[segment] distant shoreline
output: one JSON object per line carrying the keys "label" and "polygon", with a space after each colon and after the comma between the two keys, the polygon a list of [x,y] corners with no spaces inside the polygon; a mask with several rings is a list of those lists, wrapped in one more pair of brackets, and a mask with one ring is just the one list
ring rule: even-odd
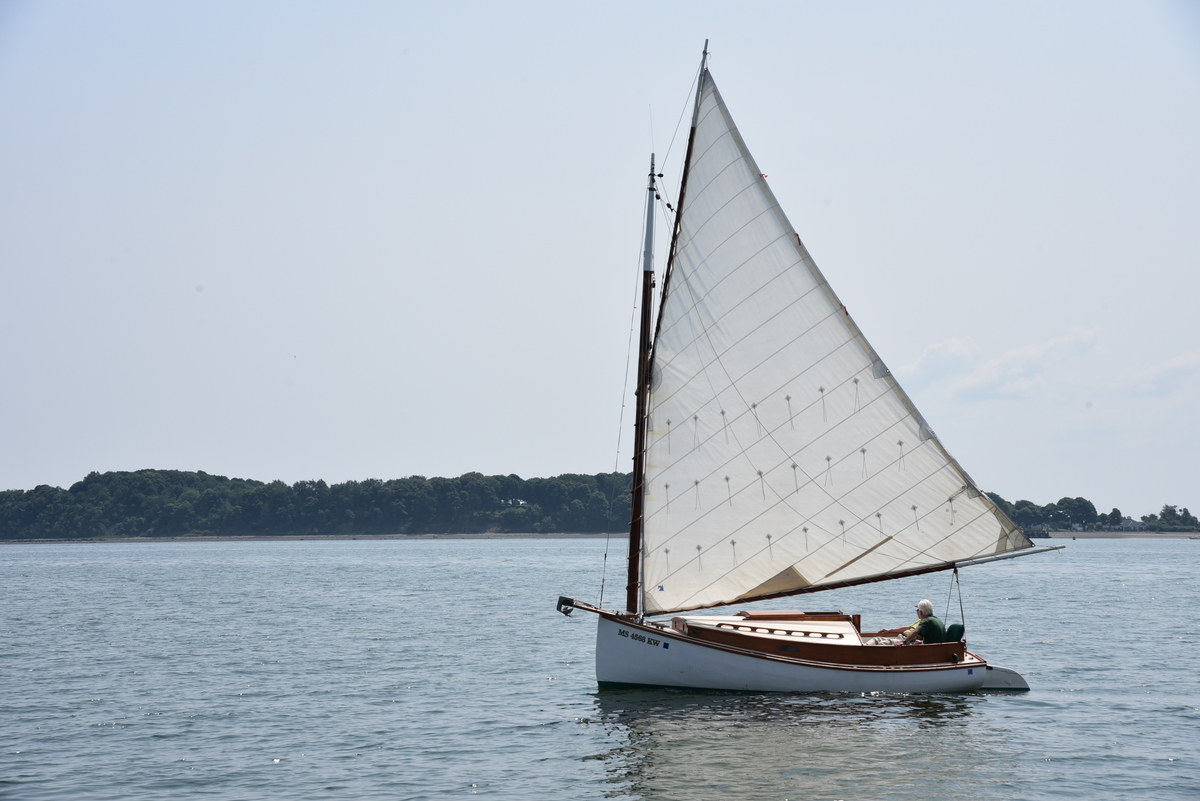
{"label": "distant shoreline", "polygon": [[330,535],[255,535],[144,537],[74,538],[37,538],[0,540],[0,544],[105,544],[223,542],[324,541],[370,540],[451,540],[504,539],[582,539],[599,540],[607,538],[616,539],[628,539],[627,531],[618,534],[566,533],[491,533],[446,534]]}
{"label": "distant shoreline", "polygon": [[[265,535],[146,537],[78,538],[68,539],[0,539],[0,544],[116,544],[150,543],[241,542],[383,540],[473,540],[576,539],[599,540],[607,538],[618,540],[628,539],[627,532],[609,534],[573,533],[492,533],[447,534],[329,535],[287,535],[277,536]],[[1200,536],[1198,532],[1163,532],[1051,531],[1049,539],[1186,539]],[[1035,545],[1046,537],[1031,538]]]}
{"label": "distant shoreline", "polygon": [[[1145,532],[1123,531],[1118,532],[1102,531],[1050,531],[1050,539],[1187,539],[1191,537],[1200,537],[1200,532]],[[1031,538],[1036,544],[1041,538]]]}

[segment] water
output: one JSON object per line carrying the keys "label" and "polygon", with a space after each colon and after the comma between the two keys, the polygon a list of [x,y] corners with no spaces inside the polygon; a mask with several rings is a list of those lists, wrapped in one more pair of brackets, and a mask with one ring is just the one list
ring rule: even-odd
{"label": "water", "polygon": [[[594,618],[582,612],[565,619],[552,609],[559,592],[595,602],[603,543],[587,540],[378,541],[0,546],[0,799],[261,799],[441,799],[473,796],[497,799],[1051,799],[1200,798],[1200,612],[1200,543],[1187,540],[1098,540],[1071,542],[1067,551],[966,569],[963,589],[969,645],[994,662],[1019,669],[1034,687],[1026,694],[903,696],[781,695],[596,690],[592,671]],[[937,574],[779,604],[862,611],[865,627],[908,623],[915,601],[928,596],[942,613],[951,577]],[[610,606],[624,581],[610,577]]]}

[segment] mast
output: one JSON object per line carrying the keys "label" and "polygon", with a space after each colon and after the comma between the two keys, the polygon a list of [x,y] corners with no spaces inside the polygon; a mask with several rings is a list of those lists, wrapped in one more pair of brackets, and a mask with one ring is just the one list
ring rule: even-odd
{"label": "mast", "polygon": [[646,407],[648,401],[652,315],[652,303],[654,284],[653,259],[654,203],[656,199],[654,154],[652,153],[648,178],[640,326],[636,392],[634,456],[631,523],[629,541],[626,610],[631,616],[639,612],[643,500],[643,482],[645,470]]}
{"label": "mast", "polygon": [[[634,456],[631,519],[628,551],[628,571],[626,613],[637,616],[641,609],[641,581],[643,556],[642,539],[644,516],[644,489],[647,411],[650,385],[652,347],[651,332],[654,324],[651,311],[654,284],[652,260],[653,204],[656,198],[654,164],[654,157],[652,153],[650,176],[648,186],[646,235],[643,265],[642,313],[639,341],[635,423]],[[663,294],[665,299],[666,283],[669,279],[677,242],[700,103],[705,81],[708,39],[703,49],[696,94],[672,236]]]}

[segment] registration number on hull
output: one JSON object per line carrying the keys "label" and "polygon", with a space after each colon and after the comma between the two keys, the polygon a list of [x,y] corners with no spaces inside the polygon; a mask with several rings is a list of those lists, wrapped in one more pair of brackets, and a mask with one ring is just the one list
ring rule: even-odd
{"label": "registration number on hull", "polygon": [[632,633],[628,630],[622,629],[618,629],[618,635],[624,637],[656,647],[663,643],[661,640],[655,638],[647,637],[645,635],[635,632]]}

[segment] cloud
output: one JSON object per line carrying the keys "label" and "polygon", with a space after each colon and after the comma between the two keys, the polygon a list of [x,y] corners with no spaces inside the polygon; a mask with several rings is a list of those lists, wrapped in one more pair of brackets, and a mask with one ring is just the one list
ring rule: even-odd
{"label": "cloud", "polygon": [[1131,385],[1135,393],[1147,395],[1166,395],[1175,390],[1186,378],[1200,371],[1200,352],[1186,351],[1166,362],[1139,371],[1125,374],[1123,378],[1127,384]]}
{"label": "cloud", "polygon": [[928,346],[914,363],[900,367],[895,372],[898,377],[903,379],[905,386],[913,387],[926,385],[952,375],[966,373],[974,363],[981,350],[976,342],[969,337],[961,339],[948,339]]}
{"label": "cloud", "polygon": [[1087,329],[1073,328],[1067,335],[1041,343],[1035,343],[1007,352],[997,358],[980,363],[958,388],[960,397],[970,400],[1009,398],[1024,396],[1046,385],[1051,369],[1092,350],[1098,341],[1100,329]]}

